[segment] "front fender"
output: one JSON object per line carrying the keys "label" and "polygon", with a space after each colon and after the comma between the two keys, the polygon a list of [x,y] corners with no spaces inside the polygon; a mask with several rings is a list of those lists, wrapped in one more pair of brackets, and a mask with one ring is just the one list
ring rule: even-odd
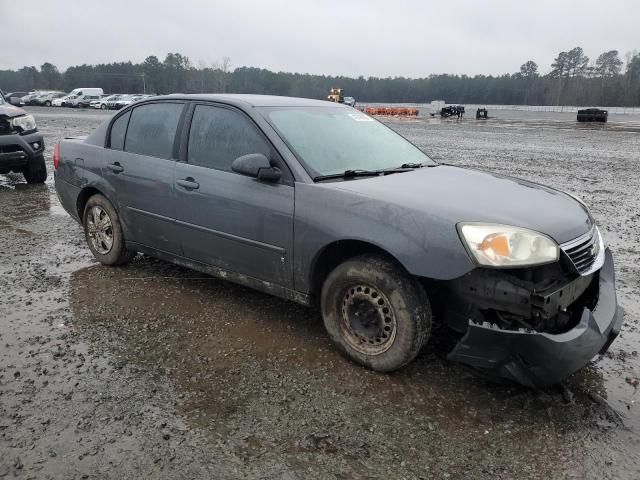
{"label": "front fender", "polygon": [[425,215],[424,211],[413,210],[410,206],[401,207],[347,191],[323,188],[321,184],[311,184],[297,183],[295,191],[295,225],[294,229],[295,245],[294,279],[297,291],[310,292],[310,272],[315,258],[328,245],[339,240],[357,240],[369,243],[387,252],[398,260],[408,272],[414,275],[440,280],[452,280],[470,271],[474,266],[459,238],[454,221],[448,221],[435,215]]}

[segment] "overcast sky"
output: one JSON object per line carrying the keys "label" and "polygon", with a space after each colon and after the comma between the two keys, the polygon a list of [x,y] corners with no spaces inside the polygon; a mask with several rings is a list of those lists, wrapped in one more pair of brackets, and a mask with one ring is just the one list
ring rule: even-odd
{"label": "overcast sky", "polygon": [[424,76],[434,73],[498,74],[515,72],[528,58],[536,61],[544,74],[559,51],[581,46],[593,61],[603,51],[617,49],[623,58],[626,52],[640,48],[640,0],[486,0],[269,0],[107,0],[32,0],[26,1],[0,0],[0,16],[3,45],[0,49],[0,69],[19,68],[25,65],[39,66],[46,61],[54,63],[62,70],[71,65],[131,60],[138,63],[151,54],[163,60],[167,52],[179,52],[189,57],[194,65],[210,64],[226,56],[231,58],[232,67],[253,66],[279,71],[356,76]]}

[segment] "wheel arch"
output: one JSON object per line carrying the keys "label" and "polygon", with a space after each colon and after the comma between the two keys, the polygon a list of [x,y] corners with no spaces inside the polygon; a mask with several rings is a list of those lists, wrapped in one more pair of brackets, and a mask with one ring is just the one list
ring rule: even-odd
{"label": "wheel arch", "polygon": [[334,241],[321,248],[313,258],[309,272],[309,293],[313,301],[317,301],[324,281],[327,277],[338,265],[351,258],[364,254],[377,254],[388,258],[404,268],[407,272],[407,269],[398,258],[388,251],[381,247],[373,243],[367,241],[356,239],[343,239]]}
{"label": "wheel arch", "polygon": [[111,204],[115,206],[113,202],[105,192],[95,186],[87,186],[80,191],[76,200],[76,209],[81,225],[83,222],[84,210],[87,202],[93,195],[100,194],[107,198]]}

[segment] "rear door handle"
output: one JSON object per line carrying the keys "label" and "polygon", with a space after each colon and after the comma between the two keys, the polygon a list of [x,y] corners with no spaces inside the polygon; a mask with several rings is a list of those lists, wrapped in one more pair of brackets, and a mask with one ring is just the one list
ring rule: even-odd
{"label": "rear door handle", "polygon": [[108,164],[107,167],[115,173],[120,173],[124,171],[124,167],[123,167],[117,162],[116,162],[112,164]]}
{"label": "rear door handle", "polygon": [[194,190],[199,188],[199,183],[196,182],[193,178],[189,177],[185,179],[177,179],[176,182],[179,185],[188,190]]}

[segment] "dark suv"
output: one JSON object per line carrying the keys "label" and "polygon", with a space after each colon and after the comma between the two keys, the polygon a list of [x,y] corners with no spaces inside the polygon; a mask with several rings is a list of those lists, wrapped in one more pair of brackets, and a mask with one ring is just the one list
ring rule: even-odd
{"label": "dark suv", "polygon": [[22,109],[9,104],[0,93],[0,174],[5,174],[10,172],[23,173],[27,183],[44,183],[47,177],[47,172],[44,157],[44,142],[43,135],[37,131],[35,119]]}

